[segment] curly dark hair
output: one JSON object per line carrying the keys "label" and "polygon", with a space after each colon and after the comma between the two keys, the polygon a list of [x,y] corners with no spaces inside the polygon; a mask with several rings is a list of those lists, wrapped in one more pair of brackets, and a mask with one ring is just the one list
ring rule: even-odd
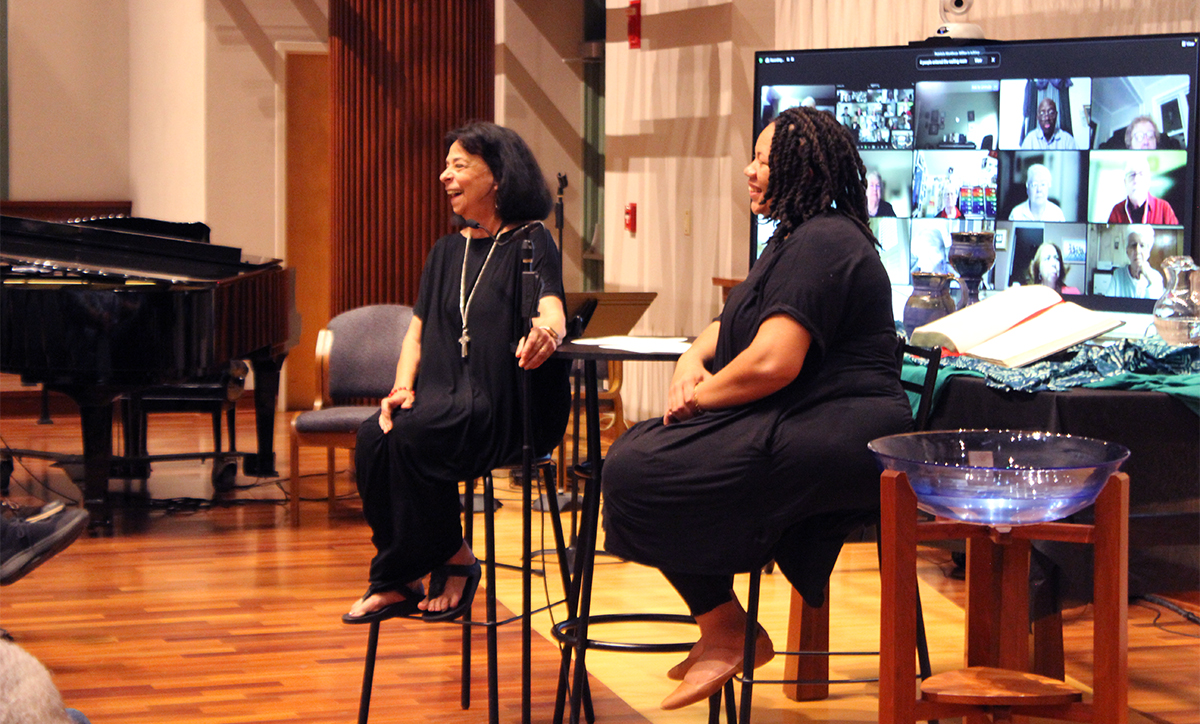
{"label": "curly dark hair", "polygon": [[821,213],[830,210],[852,219],[874,243],[879,243],[869,229],[866,193],[866,169],[858,153],[854,134],[838,122],[830,112],[797,106],[780,113],[772,122],[775,127],[768,161],[770,172],[764,202],[770,200],[770,216],[780,222],[772,237],[772,242],[783,239],[804,222]]}
{"label": "curly dark hair", "polygon": [[445,145],[447,150],[458,141],[467,152],[482,157],[497,183],[496,200],[496,213],[504,223],[540,221],[548,216],[553,206],[552,197],[539,165],[530,148],[518,134],[510,129],[492,123],[479,121],[470,123],[446,134]]}

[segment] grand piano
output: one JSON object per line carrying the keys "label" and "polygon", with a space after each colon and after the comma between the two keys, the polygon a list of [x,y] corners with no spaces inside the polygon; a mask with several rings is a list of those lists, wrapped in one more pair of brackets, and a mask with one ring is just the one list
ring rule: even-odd
{"label": "grand piano", "polygon": [[112,466],[114,401],[154,387],[214,378],[229,368],[231,361],[245,359],[254,371],[257,453],[243,456],[247,475],[275,476],[273,447],[275,410],[281,366],[288,350],[290,305],[289,276],[278,260],[249,258],[236,248],[200,242],[162,232],[167,223],[123,229],[120,222],[98,226],[0,216],[0,371],[19,374],[23,380],[70,396],[79,406],[83,436],[84,498],[94,526],[113,527],[108,491]]}

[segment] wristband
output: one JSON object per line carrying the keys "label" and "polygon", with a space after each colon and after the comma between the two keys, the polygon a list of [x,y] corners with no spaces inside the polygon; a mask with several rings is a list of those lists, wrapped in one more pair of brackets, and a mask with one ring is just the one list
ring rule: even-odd
{"label": "wristband", "polygon": [[407,387],[395,387],[388,393],[387,397],[394,396],[397,392],[406,391],[412,392],[411,388]]}

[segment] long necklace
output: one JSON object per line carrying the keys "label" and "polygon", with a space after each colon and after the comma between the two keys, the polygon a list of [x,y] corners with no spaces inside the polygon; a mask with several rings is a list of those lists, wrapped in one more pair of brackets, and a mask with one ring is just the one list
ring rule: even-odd
{"label": "long necklace", "polygon": [[483,277],[488,263],[498,243],[494,237],[492,243],[477,277],[476,277],[469,293],[466,292],[467,260],[470,243],[469,239],[465,242],[461,276],[459,307],[462,324],[459,341],[461,349],[461,355],[464,360],[468,357],[468,344],[470,340],[468,325],[469,309],[479,283]]}

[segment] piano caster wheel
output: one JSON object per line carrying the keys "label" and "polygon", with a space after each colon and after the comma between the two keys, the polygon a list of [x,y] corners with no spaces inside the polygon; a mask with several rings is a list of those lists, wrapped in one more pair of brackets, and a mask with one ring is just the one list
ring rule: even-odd
{"label": "piano caster wheel", "polygon": [[235,488],[235,483],[237,472],[237,464],[236,459],[215,459],[213,464],[212,481],[214,492],[219,493],[223,493],[231,491]]}

